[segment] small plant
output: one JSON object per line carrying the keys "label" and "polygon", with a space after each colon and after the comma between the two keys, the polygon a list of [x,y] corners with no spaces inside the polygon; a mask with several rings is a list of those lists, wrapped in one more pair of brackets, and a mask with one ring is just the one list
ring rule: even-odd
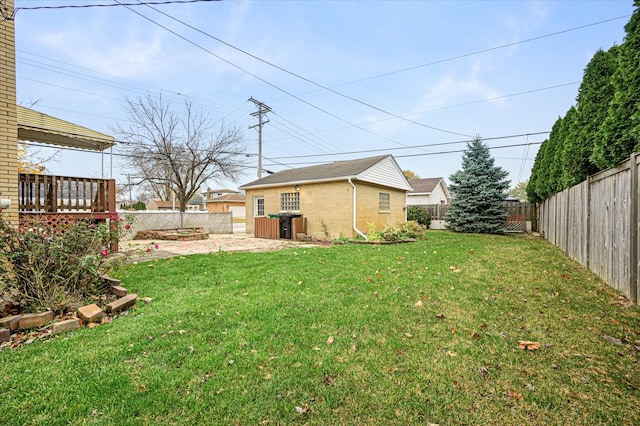
{"label": "small plant", "polygon": [[400,241],[410,239],[420,239],[424,238],[426,228],[422,225],[415,221],[408,221],[398,226],[390,224],[388,224],[380,231],[376,231],[374,223],[369,223],[369,229],[367,235],[367,240],[372,241],[389,241],[387,242]]}
{"label": "small plant", "polygon": [[332,240],[332,243],[335,244],[346,244],[351,242],[351,239],[343,234],[344,233],[340,233],[339,237],[335,239]]}
{"label": "small plant", "polygon": [[401,230],[396,226],[391,224],[387,224],[379,233],[383,241],[398,241],[402,239]]}
{"label": "small plant", "polygon": [[376,224],[372,222],[368,224],[368,231],[366,235],[368,241],[383,241],[383,239],[381,235],[376,229]]}
{"label": "small plant", "polygon": [[401,224],[400,228],[400,232],[404,240],[405,239],[424,239],[427,227],[416,221],[412,220]]}
{"label": "small plant", "polygon": [[425,209],[419,206],[409,206],[407,210],[407,221],[415,221],[420,224],[425,226],[427,228],[429,227],[431,220],[430,216]]}
{"label": "small plant", "polygon": [[[330,235],[327,224],[326,223],[321,217],[320,220],[320,221],[324,236],[326,240],[330,240]],[[342,234],[341,235],[342,237]]]}
{"label": "small plant", "polygon": [[71,224],[54,227],[44,220],[31,220],[18,228],[6,222],[0,217],[0,285],[19,298],[21,303],[34,310],[43,309],[64,312],[78,302],[103,293],[101,276],[108,272],[122,257],[116,258],[109,256],[119,240],[131,229],[131,222],[113,213],[107,220],[99,220],[78,221]]}

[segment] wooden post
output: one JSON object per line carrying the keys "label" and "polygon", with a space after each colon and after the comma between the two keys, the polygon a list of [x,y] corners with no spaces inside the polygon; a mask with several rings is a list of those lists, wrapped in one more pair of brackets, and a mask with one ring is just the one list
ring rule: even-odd
{"label": "wooden post", "polygon": [[591,208],[592,204],[591,199],[591,192],[592,180],[591,176],[587,177],[586,190],[587,191],[586,198],[586,237],[585,235],[586,252],[585,267],[589,270],[591,270],[590,254],[591,230]]}
{"label": "wooden post", "polygon": [[634,303],[638,303],[639,284],[638,280],[639,270],[639,259],[638,248],[640,244],[638,240],[639,236],[638,230],[639,226],[638,222],[639,216],[638,211],[639,207],[638,186],[638,173],[640,172],[638,162],[640,158],[640,153],[632,153],[630,157],[630,164],[629,168],[630,176],[630,192],[629,196],[630,204],[629,242],[630,250],[629,268],[630,294],[630,298]]}
{"label": "wooden post", "polygon": [[108,193],[107,206],[106,206],[108,211],[113,213],[117,210],[116,205],[116,183],[115,179],[109,179],[107,189]]}

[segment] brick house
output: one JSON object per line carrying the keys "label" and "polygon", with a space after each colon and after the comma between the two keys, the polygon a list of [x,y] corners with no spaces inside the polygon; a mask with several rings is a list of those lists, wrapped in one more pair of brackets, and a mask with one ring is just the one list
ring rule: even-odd
{"label": "brick house", "polygon": [[245,196],[240,193],[240,191],[229,189],[208,189],[205,195],[206,210],[209,212],[231,212],[234,219],[246,219],[246,213]]}
{"label": "brick house", "polygon": [[[392,155],[386,155],[346,161],[341,161],[315,166],[285,170],[246,184],[240,187],[246,194],[247,218],[246,233],[262,236],[256,232],[256,223],[260,223],[262,219],[271,216],[286,214],[300,216],[305,219],[307,236],[319,239],[332,239],[343,235],[349,237],[364,236],[372,223],[378,231],[388,224],[398,224],[406,221],[406,195],[412,188]],[[291,236],[294,240],[301,229],[301,224]]]}

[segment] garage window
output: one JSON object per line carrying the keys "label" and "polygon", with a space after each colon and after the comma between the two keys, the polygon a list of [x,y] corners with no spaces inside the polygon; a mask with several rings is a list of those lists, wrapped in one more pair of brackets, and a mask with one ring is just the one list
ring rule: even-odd
{"label": "garage window", "polygon": [[389,193],[379,193],[379,211],[382,212],[389,212],[390,210],[390,197]]}
{"label": "garage window", "polygon": [[294,192],[290,193],[281,193],[281,211],[300,211],[300,200],[298,192]]}

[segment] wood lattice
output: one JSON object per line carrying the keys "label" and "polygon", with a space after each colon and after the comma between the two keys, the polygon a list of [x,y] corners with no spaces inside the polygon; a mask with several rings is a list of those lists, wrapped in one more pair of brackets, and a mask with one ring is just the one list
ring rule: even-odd
{"label": "wood lattice", "polygon": [[526,217],[521,214],[513,214],[508,216],[507,220],[505,224],[505,232],[510,233],[524,233],[527,231],[526,224]]}

